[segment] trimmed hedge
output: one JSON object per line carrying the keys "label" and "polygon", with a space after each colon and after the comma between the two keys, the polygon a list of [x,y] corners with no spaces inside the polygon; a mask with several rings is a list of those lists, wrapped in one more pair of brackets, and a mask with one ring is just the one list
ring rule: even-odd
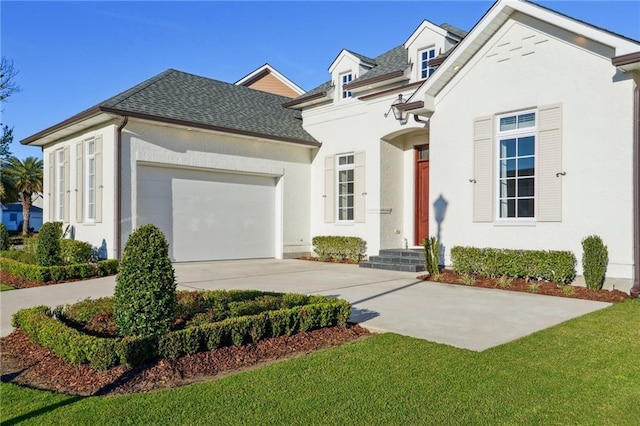
{"label": "trimmed hedge", "polygon": [[6,258],[18,261],[24,263],[31,264],[35,265],[36,264],[35,254],[33,253],[22,250],[9,250],[0,252],[0,258]]}
{"label": "trimmed hedge", "polygon": [[25,263],[5,257],[0,257],[0,269],[7,273],[24,279],[43,283],[64,281],[76,279],[107,276],[117,273],[118,267],[118,260],[110,260],[100,261],[96,264],[85,263],[60,266],[48,266],[48,267]]}
{"label": "trimmed hedge", "polygon": [[77,240],[65,239],[60,240],[61,257],[63,262],[67,264],[86,263],[91,262],[93,255],[93,250],[92,245],[87,242]]}
{"label": "trimmed hedge", "polygon": [[504,249],[464,247],[456,246],[451,249],[452,264],[454,273],[459,274],[476,274],[487,277],[498,277],[503,276],[528,279],[545,280],[561,284],[568,284],[574,280],[576,273],[576,259],[573,253],[566,251],[516,250]]}
{"label": "trimmed hedge", "polygon": [[53,312],[46,306],[20,310],[13,316],[12,323],[14,327],[19,327],[35,342],[51,350],[66,361],[75,365],[89,363],[95,370],[104,370],[119,364],[136,366],[159,356],[174,359],[187,354],[192,354],[205,350],[214,350],[224,346],[254,343],[266,338],[275,337],[331,326],[346,326],[352,308],[347,301],[339,299],[323,299],[323,302],[266,312],[255,315],[228,318],[222,321],[170,332],[160,336],[129,336],[122,338],[103,338],[87,335],[67,325],[55,317]]}
{"label": "trimmed hedge", "polygon": [[336,260],[347,260],[355,263],[361,261],[366,252],[366,242],[358,237],[330,236],[315,236],[312,240],[315,252],[322,261],[331,259]]}
{"label": "trimmed hedge", "polygon": [[36,249],[36,257],[37,263],[41,266],[49,266],[60,265],[62,261],[61,254],[61,247],[60,242],[62,234],[62,222],[45,222],[39,230],[38,243]]}

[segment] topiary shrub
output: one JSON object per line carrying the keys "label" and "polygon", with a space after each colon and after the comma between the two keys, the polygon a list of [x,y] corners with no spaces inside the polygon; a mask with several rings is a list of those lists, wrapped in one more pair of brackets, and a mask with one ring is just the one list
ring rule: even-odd
{"label": "topiary shrub", "polygon": [[0,251],[4,251],[9,250],[10,246],[10,236],[8,231],[4,224],[0,223]]}
{"label": "topiary shrub", "polygon": [[440,275],[439,264],[439,259],[440,243],[436,237],[424,238],[425,263],[425,269],[433,279],[438,279]]}
{"label": "topiary shrub", "polygon": [[357,263],[362,260],[366,252],[366,242],[358,237],[330,236],[317,236],[312,238],[312,243],[315,251],[319,259],[323,261],[331,260],[336,261],[348,261],[352,263]]}
{"label": "topiary shrub", "polygon": [[174,320],[177,304],[175,274],[168,253],[168,244],[164,235],[156,226],[149,224],[139,228],[131,234],[125,246],[122,260],[119,265],[119,272],[117,276],[113,304],[115,318],[120,334],[124,336],[146,336],[159,335],[168,332]]}
{"label": "topiary shrub", "polygon": [[583,274],[588,289],[593,290],[599,290],[603,287],[608,260],[608,250],[599,236],[594,235],[586,237],[582,242],[583,252],[582,260]]}
{"label": "topiary shrub", "polygon": [[37,263],[41,266],[51,266],[60,265],[62,262],[60,240],[62,233],[62,222],[47,222],[40,228],[36,252],[36,257]]}

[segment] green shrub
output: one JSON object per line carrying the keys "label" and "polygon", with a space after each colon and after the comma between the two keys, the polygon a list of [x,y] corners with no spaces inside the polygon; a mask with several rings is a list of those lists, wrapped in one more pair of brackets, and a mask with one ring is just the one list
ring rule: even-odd
{"label": "green shrub", "polygon": [[62,222],[48,222],[43,224],[39,232],[38,242],[36,252],[37,263],[41,266],[49,266],[60,265],[62,262],[60,241],[62,233]]}
{"label": "green shrub", "polygon": [[102,260],[97,262],[97,276],[100,277],[115,275],[118,271],[119,261],[115,259],[108,259],[106,260]]}
{"label": "green shrub", "polygon": [[114,298],[114,313],[119,332],[125,336],[137,336],[158,335],[166,333],[170,328],[174,320],[177,302],[175,276],[168,253],[168,244],[162,232],[155,225],[150,224],[141,227],[132,233],[125,246],[117,277]]}
{"label": "green shrub", "polygon": [[202,330],[198,327],[187,328],[187,329],[170,332],[159,338],[158,345],[158,353],[160,357],[172,359],[176,359],[184,355],[195,354],[201,350]]}
{"label": "green shrub", "polygon": [[286,308],[290,308],[307,304],[309,300],[309,297],[303,294],[293,293],[285,293],[281,299],[282,307]]}
{"label": "green shrub", "polygon": [[22,237],[23,245],[22,251],[26,252],[31,253],[35,256],[37,252],[38,240],[38,235],[33,235],[35,236],[26,237]]}
{"label": "green shrub", "polygon": [[288,310],[284,310],[272,311],[266,312],[269,322],[270,329],[270,333],[271,337],[276,337],[281,336],[287,334],[287,331],[289,323],[289,317]]}
{"label": "green shrub", "polygon": [[268,324],[269,318],[267,314],[263,312],[263,313],[253,316],[250,321],[249,334],[253,343],[256,343],[266,336],[268,331]]}
{"label": "green shrub", "polygon": [[436,237],[430,237],[429,239],[425,238],[424,242],[425,262],[425,268],[429,275],[436,279],[440,276],[439,261],[440,243]]}
{"label": "green shrub", "polygon": [[66,239],[60,239],[61,257],[62,261],[67,264],[88,263],[92,261],[93,249],[91,244],[82,241]]}
{"label": "green shrub", "polygon": [[116,350],[120,363],[132,367],[143,364],[145,361],[157,358],[158,354],[158,341],[156,336],[127,336],[122,338],[116,348]]}
{"label": "green shrub", "polygon": [[245,344],[250,342],[250,333],[251,321],[250,317],[238,317],[236,318],[230,318],[224,321],[228,323],[228,325],[230,332],[231,341],[234,346],[241,346]]}
{"label": "green shrub", "polygon": [[51,276],[49,270],[50,268],[24,263],[11,259],[0,257],[0,269],[4,272],[24,279],[43,283],[49,281]]}
{"label": "green shrub", "polygon": [[207,324],[200,327],[202,335],[203,345],[209,351],[217,349],[230,344],[230,333],[228,324],[223,321],[221,322]]}
{"label": "green shrub", "polygon": [[582,242],[583,252],[582,261],[583,275],[588,289],[593,290],[599,290],[603,287],[608,261],[608,248],[604,244],[602,240],[599,236],[593,235],[585,238]]}
{"label": "green shrub", "polygon": [[574,279],[576,260],[572,252],[564,251],[517,250],[486,248],[463,247],[458,246],[451,248],[451,254],[453,270],[456,274],[477,274],[484,277],[496,277],[505,276],[509,277],[542,280],[546,280],[562,284],[568,284]]}
{"label": "green shrub", "polygon": [[341,261],[347,260],[354,263],[359,262],[364,256],[366,252],[366,242],[358,237],[328,236],[317,236],[312,239],[313,248],[320,260],[325,261],[331,259]]}
{"label": "green shrub", "polygon": [[6,227],[3,223],[0,222],[0,251],[5,251],[10,249],[10,236],[8,231]]}
{"label": "green shrub", "polygon": [[65,318],[81,324],[87,324],[96,314],[103,313],[113,313],[113,299],[110,297],[101,297],[103,298],[93,299],[88,298],[73,304],[66,305],[61,311],[61,315]]}
{"label": "green shrub", "polygon": [[15,260],[23,263],[32,264],[37,264],[36,261],[35,254],[33,253],[27,252],[23,250],[11,250],[9,251],[4,251],[0,252],[0,257]]}

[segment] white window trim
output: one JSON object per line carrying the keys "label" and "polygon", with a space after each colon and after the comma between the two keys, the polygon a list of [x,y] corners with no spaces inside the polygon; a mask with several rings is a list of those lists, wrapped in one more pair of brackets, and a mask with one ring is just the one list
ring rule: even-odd
{"label": "white window trim", "polygon": [[[436,45],[432,45],[418,50],[417,60],[418,64],[417,69],[417,74],[418,80],[421,80],[429,78],[429,70],[431,69],[433,74],[436,68],[428,66],[428,62],[432,59],[436,57],[435,46]],[[435,52],[433,58],[427,58],[427,66],[426,70],[427,72],[427,76],[423,78],[422,73],[423,70],[422,65],[422,53],[431,51]]]}
{"label": "white window trim", "polygon": [[64,212],[66,192],[65,189],[65,172],[64,153],[64,149],[56,149],[55,154],[55,201],[54,205],[55,209],[55,214],[54,216],[56,221],[64,222],[64,218],[65,212]]}
{"label": "white window trim", "polygon": [[[356,77],[352,71],[348,71],[339,74],[339,98],[341,101],[345,101],[349,99],[353,99],[352,92],[348,90],[344,90],[343,86],[353,81]],[[347,83],[342,82],[345,77],[349,77]]]}
{"label": "white window trim", "polygon": [[[537,221],[536,217],[538,198],[538,175],[537,171],[538,165],[538,123],[539,117],[537,109],[526,109],[528,110],[515,111],[496,115],[494,125],[495,130],[494,141],[494,158],[495,166],[494,175],[495,195],[494,199],[495,225],[535,225]],[[534,136],[534,213],[533,217],[500,217],[500,140],[504,138],[530,136]],[[535,125],[531,127],[500,132],[500,119],[505,117],[525,115],[533,112],[535,119]]]}
{"label": "white window trim", "polygon": [[[335,180],[336,184],[335,193],[335,206],[336,224],[349,225],[355,223],[355,157],[354,153],[344,153],[335,155]],[[353,198],[352,219],[340,219],[340,172],[346,170],[353,170],[353,180],[354,190],[351,196]],[[340,165],[340,158],[348,157],[352,157],[352,162],[344,165]]]}
{"label": "white window trim", "polygon": [[[85,153],[83,161],[84,161],[84,178],[83,176],[84,184],[84,218],[85,222],[90,224],[95,223],[96,211],[96,199],[97,195],[96,178],[95,148],[95,138],[84,140],[84,149]],[[90,185],[89,174],[89,165],[91,160],[93,160],[93,189]],[[90,216],[90,199],[89,194],[91,189],[93,190],[93,217]],[[90,154],[89,145],[93,143],[93,154]]]}

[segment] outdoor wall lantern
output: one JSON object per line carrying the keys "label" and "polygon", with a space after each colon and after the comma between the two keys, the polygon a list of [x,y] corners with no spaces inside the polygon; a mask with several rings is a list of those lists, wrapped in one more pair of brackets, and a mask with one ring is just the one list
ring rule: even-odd
{"label": "outdoor wall lantern", "polygon": [[402,124],[406,124],[408,119],[408,115],[401,110],[398,106],[405,104],[406,100],[402,98],[402,94],[399,94],[397,99],[393,102],[389,109],[384,115],[385,119],[389,114],[391,112],[393,112],[394,118]]}

